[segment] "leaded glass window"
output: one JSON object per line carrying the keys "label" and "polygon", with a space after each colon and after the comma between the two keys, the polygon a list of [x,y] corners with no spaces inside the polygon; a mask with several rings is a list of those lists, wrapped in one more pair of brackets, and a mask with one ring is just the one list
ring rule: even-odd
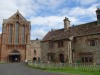
{"label": "leaded glass window", "polygon": [[15,43],[18,43],[18,39],[19,35],[18,37],[19,33],[19,23],[16,23],[15,26]]}
{"label": "leaded glass window", "polygon": [[9,43],[12,43],[12,25],[10,25],[9,28],[9,38],[8,39]]}
{"label": "leaded glass window", "polygon": [[22,42],[24,45],[25,41],[25,26],[22,26]]}

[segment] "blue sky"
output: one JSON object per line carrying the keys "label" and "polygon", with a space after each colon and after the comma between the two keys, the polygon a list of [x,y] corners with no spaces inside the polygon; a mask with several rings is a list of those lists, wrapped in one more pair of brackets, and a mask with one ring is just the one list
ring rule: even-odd
{"label": "blue sky", "polygon": [[100,8],[100,0],[0,0],[0,33],[2,30],[2,23],[3,19],[7,19],[8,18],[12,15],[18,10],[19,10],[19,11],[27,20],[31,21],[31,39],[33,39],[37,38],[42,39],[45,34],[52,29],[59,29],[64,27],[63,23],[63,19],[66,17],[68,17],[71,22],[71,25],[76,25],[89,22],[94,21],[96,21],[96,12],[95,14],[96,8]]}

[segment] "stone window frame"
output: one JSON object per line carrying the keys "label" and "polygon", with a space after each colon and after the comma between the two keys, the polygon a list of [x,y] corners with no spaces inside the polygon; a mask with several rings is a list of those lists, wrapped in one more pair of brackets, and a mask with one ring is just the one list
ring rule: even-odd
{"label": "stone window frame", "polygon": [[80,52],[81,62],[82,63],[93,63],[94,59],[93,57],[93,53],[91,52],[82,52],[81,54]]}
{"label": "stone window frame", "polygon": [[49,48],[54,48],[54,42],[53,41],[49,41]]}
{"label": "stone window frame", "polygon": [[55,60],[55,53],[49,53],[47,54],[48,60],[48,62],[54,62]]}
{"label": "stone window frame", "polygon": [[59,40],[58,43],[58,48],[64,47],[64,41],[63,40]]}
{"label": "stone window frame", "polygon": [[91,38],[93,39],[88,39],[87,41],[88,45],[92,47],[93,46],[97,46],[99,43],[99,39],[97,38]]}
{"label": "stone window frame", "polygon": [[87,56],[83,56],[82,59],[82,63],[90,63],[94,61],[92,59],[94,58]]}
{"label": "stone window frame", "polygon": [[95,46],[97,44],[96,41],[97,40],[90,40],[90,46]]}

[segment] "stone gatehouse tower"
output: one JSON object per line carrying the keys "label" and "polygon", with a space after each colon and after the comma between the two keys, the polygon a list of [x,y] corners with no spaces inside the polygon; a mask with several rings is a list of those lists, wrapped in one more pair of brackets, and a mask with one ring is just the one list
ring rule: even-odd
{"label": "stone gatehouse tower", "polygon": [[29,59],[28,54],[30,53],[28,53],[30,49],[30,31],[31,27],[30,25],[30,21],[27,21],[19,12],[18,10],[16,13],[9,18],[8,19],[4,19],[3,21],[2,28],[2,32],[0,36],[0,60],[2,61],[13,62],[18,61],[16,62],[22,61],[26,61],[24,60]]}

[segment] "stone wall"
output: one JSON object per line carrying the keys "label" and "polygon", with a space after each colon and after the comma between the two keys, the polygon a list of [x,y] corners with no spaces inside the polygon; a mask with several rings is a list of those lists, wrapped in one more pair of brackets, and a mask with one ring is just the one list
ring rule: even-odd
{"label": "stone wall", "polygon": [[[91,35],[79,37],[76,38],[76,44],[75,42],[73,48],[75,51],[75,60],[76,62],[79,58],[80,60],[80,56],[79,53],[88,52],[92,52],[93,54],[93,59],[94,59],[93,63],[98,63],[96,64],[100,63],[100,34],[95,34],[97,35]],[[88,41],[88,40],[92,40],[90,39],[98,39],[98,42],[96,46],[90,46],[90,45]]]}
{"label": "stone wall", "polygon": [[30,60],[33,60],[34,61],[35,57],[37,61],[40,61],[41,59],[41,50],[40,46],[41,42],[40,40],[31,40],[31,46],[30,55],[29,53]]}
{"label": "stone wall", "polygon": [[[71,55],[72,56],[72,62],[74,63],[78,61],[80,58],[81,60],[81,55],[79,54],[84,53],[92,53],[93,57],[93,62],[90,64],[100,64],[100,34],[97,34],[93,35],[89,35],[85,36],[75,37],[75,40],[73,37],[73,40],[71,42],[71,49],[72,53],[70,54],[74,53],[73,54],[73,56]],[[42,57],[41,58],[43,62],[48,62],[48,58],[47,54],[50,53],[55,53],[55,62],[60,62],[59,59],[59,54],[64,54],[64,59],[65,63],[71,63],[69,61],[71,58],[69,53],[68,55],[69,50],[68,49],[69,41],[68,40],[64,40],[64,47],[58,48],[57,45],[57,41],[53,42],[54,46],[54,48],[49,48],[49,41],[43,41],[41,44],[41,51],[42,49],[41,55]],[[93,39],[98,39],[97,45],[95,46],[90,46],[89,42],[88,41],[88,40],[92,40]]]}
{"label": "stone wall", "polygon": [[58,45],[58,41],[53,42],[54,46],[53,48],[49,48],[49,41],[43,42],[41,44],[41,51],[42,49],[41,53],[41,57],[43,58],[41,58],[43,62],[49,62],[48,59],[48,55],[47,57],[48,53],[54,53],[55,55],[55,62],[60,62],[60,57],[59,56],[60,54],[64,54],[64,61],[65,63],[69,62],[68,55],[68,45],[69,41],[65,40],[64,41],[64,46],[59,48]]}

